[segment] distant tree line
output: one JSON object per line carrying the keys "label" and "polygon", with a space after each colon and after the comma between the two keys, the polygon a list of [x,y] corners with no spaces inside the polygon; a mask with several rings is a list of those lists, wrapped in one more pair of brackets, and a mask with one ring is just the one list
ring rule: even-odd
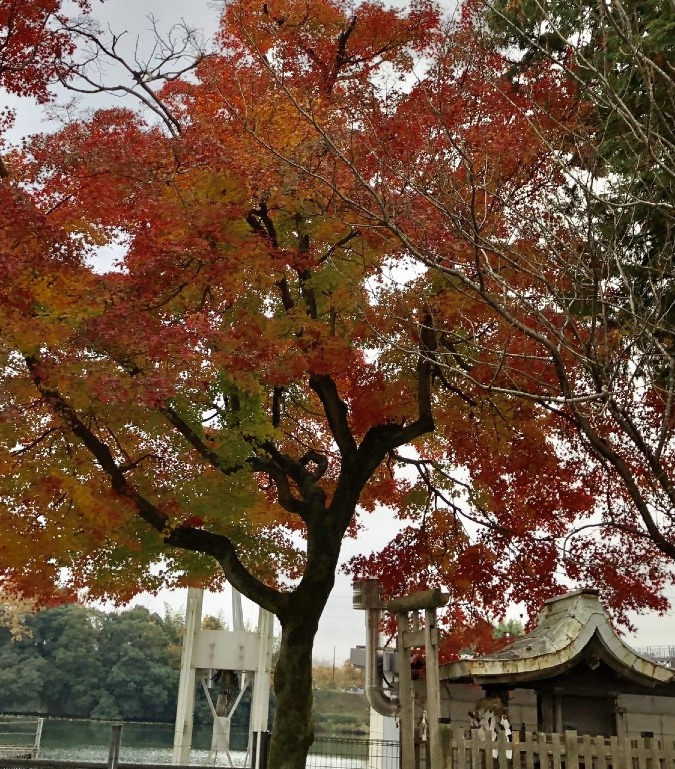
{"label": "distant tree line", "polygon": [[[184,625],[183,615],[167,608],[163,617],[142,607],[111,613],[76,605],[66,605],[37,613],[25,619],[26,631],[20,638],[13,638],[8,628],[0,628],[0,713],[34,713],[53,716],[172,722],[175,718],[179,676],[182,634]],[[251,692],[246,692],[233,718],[233,729],[246,730]],[[204,693],[197,690],[195,716],[197,723],[211,723],[211,715]],[[212,628],[223,627],[217,618],[206,618],[204,624]]]}
{"label": "distant tree line", "polygon": [[327,660],[315,660],[313,664],[313,685],[315,689],[338,690],[344,691],[354,689],[362,689],[365,685],[365,670],[354,666],[350,661],[346,661],[336,667],[335,663]]}

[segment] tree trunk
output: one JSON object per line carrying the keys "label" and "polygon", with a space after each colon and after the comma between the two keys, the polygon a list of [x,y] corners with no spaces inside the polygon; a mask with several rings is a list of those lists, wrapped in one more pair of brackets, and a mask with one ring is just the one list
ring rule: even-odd
{"label": "tree trunk", "polygon": [[312,715],[313,696],[312,691],[312,650],[319,619],[326,601],[322,596],[315,599],[309,608],[306,601],[298,601],[286,611],[280,621],[282,626],[281,647],[274,675],[274,689],[276,696],[276,712],[268,765],[270,769],[304,769],[308,752],[314,738],[314,727]]}

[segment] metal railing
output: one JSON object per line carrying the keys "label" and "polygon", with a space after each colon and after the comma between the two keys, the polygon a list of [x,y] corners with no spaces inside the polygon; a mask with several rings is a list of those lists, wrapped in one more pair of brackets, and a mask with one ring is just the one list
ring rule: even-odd
{"label": "metal railing", "polygon": [[35,719],[16,719],[0,721],[0,758],[27,758],[33,759],[38,758],[44,718]]}
{"label": "metal railing", "polygon": [[636,651],[642,656],[650,658],[660,663],[670,667],[675,667],[675,646],[669,645],[663,645],[661,646],[653,646],[637,647]]}
{"label": "metal railing", "polygon": [[310,769],[362,769],[399,769],[399,741],[376,740],[353,738],[327,737],[321,736],[316,738],[310,750],[306,766]]}
{"label": "metal railing", "polygon": [[[372,740],[361,738],[318,736],[310,749],[306,765],[307,769],[399,769],[399,745],[398,741]],[[31,760],[0,756],[0,769],[168,769],[207,769],[194,764],[187,766],[180,766],[168,764],[134,763],[119,760],[119,743],[122,729],[113,727],[108,762],[45,759]],[[214,765],[209,765],[208,769],[212,769]]]}

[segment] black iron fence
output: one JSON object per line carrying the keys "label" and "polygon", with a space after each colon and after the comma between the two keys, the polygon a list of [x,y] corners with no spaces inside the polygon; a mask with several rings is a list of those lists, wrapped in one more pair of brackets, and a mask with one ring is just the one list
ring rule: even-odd
{"label": "black iron fence", "polygon": [[[399,745],[397,741],[374,740],[342,737],[319,736],[314,741],[307,760],[307,769],[399,769]],[[0,756],[0,769],[167,769],[171,764],[130,763],[119,761],[113,738],[108,762],[90,762],[67,760],[51,760],[47,759],[27,760]],[[170,769],[207,769],[196,765],[186,767],[174,766]],[[207,768],[213,769],[213,763]],[[224,765],[219,763],[219,768]]]}
{"label": "black iron fence", "polygon": [[374,740],[366,739],[318,736],[315,740],[310,750],[307,762],[307,769],[399,769],[399,741]]}

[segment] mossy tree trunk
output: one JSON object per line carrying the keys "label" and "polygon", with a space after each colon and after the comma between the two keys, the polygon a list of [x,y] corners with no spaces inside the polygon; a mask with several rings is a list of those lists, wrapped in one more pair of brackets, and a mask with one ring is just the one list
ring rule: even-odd
{"label": "mossy tree trunk", "polygon": [[314,738],[314,725],[312,715],[313,696],[312,689],[312,648],[322,607],[315,606],[309,616],[302,610],[292,611],[282,622],[282,634],[280,652],[274,675],[274,687],[277,703],[274,729],[270,748],[269,769],[304,769],[308,752]]}

